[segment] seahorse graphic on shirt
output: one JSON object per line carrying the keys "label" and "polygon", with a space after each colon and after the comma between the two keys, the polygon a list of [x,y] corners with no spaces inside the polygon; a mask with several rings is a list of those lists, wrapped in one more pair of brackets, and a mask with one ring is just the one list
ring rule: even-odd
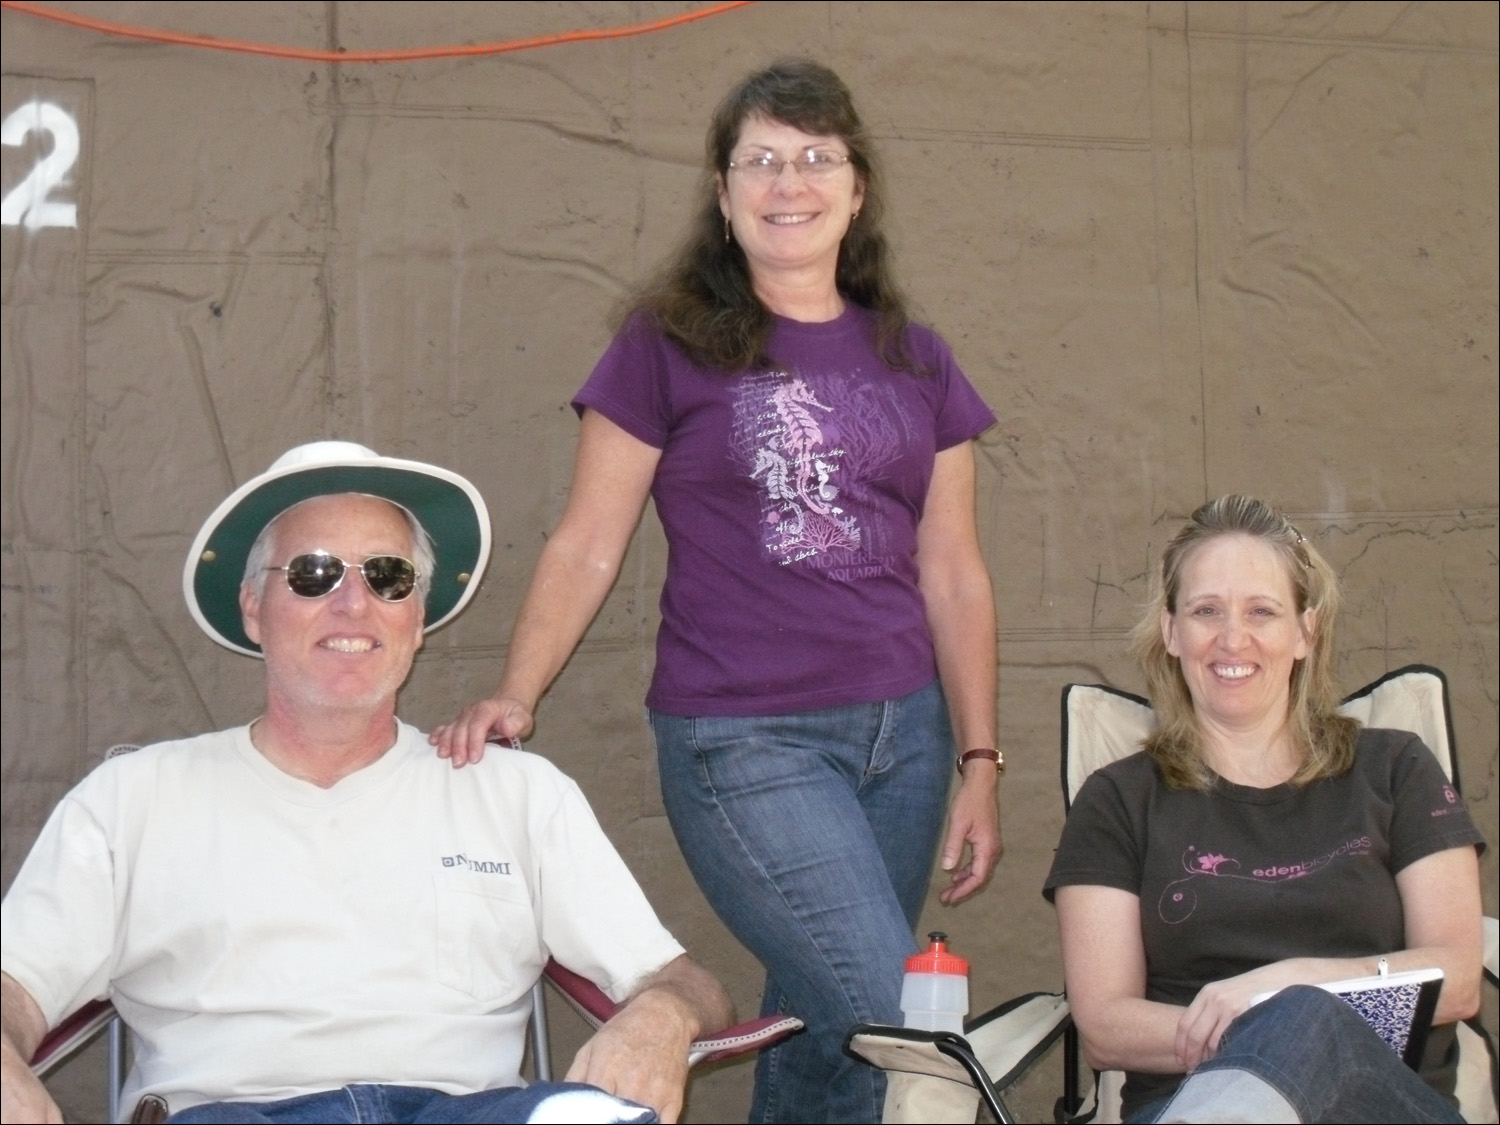
{"label": "seahorse graphic on shirt", "polygon": [[736,405],[737,431],[745,432],[749,421],[753,439],[748,453],[754,458],[747,475],[761,486],[765,547],[783,565],[836,550],[858,551],[863,538],[861,526],[839,503],[841,490],[838,480],[845,452],[830,441],[821,417],[833,413],[833,407],[823,402],[803,378],[775,372],[768,377],[752,377],[743,381]]}
{"label": "seahorse graphic on shirt", "polygon": [[911,550],[903,530],[892,523],[892,497],[901,495],[903,459],[932,440],[923,420],[911,416],[909,403],[890,380],[865,377],[857,370],[828,372],[774,370],[743,375],[735,384],[729,455],[754,488],[757,535],[770,563],[816,570],[829,581],[850,582],[890,575]]}

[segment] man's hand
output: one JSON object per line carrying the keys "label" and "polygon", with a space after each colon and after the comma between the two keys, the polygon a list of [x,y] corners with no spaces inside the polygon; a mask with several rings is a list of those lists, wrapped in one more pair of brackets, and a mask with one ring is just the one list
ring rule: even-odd
{"label": "man's hand", "polygon": [[47,1030],[44,1017],[29,993],[7,974],[0,974],[0,1023],[4,1024],[0,1036],[0,1121],[7,1125],[38,1122],[59,1125],[63,1122],[62,1112],[30,1069],[29,1059]]}
{"label": "man's hand", "polygon": [[652,1107],[664,1123],[676,1121],[682,1109],[688,1073],[688,1046],[696,1035],[686,1029],[694,1024],[674,999],[642,994],[609,1020],[579,1051],[566,1076],[566,1081],[588,1083],[611,1094]]}
{"label": "man's hand", "polygon": [[716,979],[683,955],[649,978],[630,1001],[581,1048],[566,1076],[566,1080],[591,1084],[617,1096],[653,1107],[663,1122],[675,1122],[681,1113],[688,1074],[688,1048],[697,1037],[728,1025],[734,1016],[728,998]]}

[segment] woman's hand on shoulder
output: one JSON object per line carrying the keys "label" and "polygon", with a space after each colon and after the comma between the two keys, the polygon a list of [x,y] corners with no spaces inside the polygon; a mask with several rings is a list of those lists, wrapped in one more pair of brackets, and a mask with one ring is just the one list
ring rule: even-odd
{"label": "woman's hand on shoulder", "polygon": [[483,758],[487,742],[494,738],[522,739],[530,733],[534,724],[531,708],[519,700],[502,696],[482,700],[468,706],[451,722],[437,726],[428,736],[429,743],[435,747],[439,758],[448,758],[456,769],[468,763],[479,763]]}

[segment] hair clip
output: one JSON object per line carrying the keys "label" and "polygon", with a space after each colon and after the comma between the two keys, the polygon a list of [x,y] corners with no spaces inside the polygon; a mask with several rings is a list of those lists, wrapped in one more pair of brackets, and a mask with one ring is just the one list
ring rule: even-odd
{"label": "hair clip", "polygon": [[1312,569],[1311,561],[1308,549],[1309,540],[1293,525],[1288,522],[1287,526],[1293,531],[1295,538],[1293,549],[1298,560],[1307,571]]}

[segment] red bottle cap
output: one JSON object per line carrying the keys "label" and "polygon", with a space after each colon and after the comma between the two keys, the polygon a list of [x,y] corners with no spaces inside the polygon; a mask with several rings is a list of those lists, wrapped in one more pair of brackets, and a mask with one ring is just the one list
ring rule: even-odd
{"label": "red bottle cap", "polygon": [[908,973],[930,973],[968,976],[968,962],[947,949],[947,934],[940,932],[931,932],[929,936],[930,944],[927,950],[907,957],[904,970]]}

